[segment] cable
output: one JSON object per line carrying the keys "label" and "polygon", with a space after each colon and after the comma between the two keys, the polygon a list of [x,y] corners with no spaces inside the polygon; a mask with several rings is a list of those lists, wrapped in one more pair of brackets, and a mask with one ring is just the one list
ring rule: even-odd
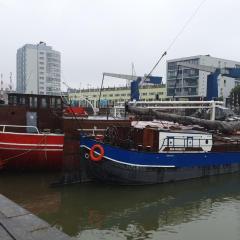
{"label": "cable", "polygon": [[196,9],[186,22],[180,30],[176,36],[173,40],[168,47],[166,51],[169,51],[179,37],[184,31],[186,28],[190,23],[196,15],[202,6],[207,0],[202,0]]}
{"label": "cable", "polygon": [[98,104],[99,104],[98,108],[100,109],[100,105],[101,97],[103,86],[105,74],[103,73],[101,84],[100,92],[99,95],[99,99]]}
{"label": "cable", "polygon": [[196,9],[186,22],[175,37],[164,52],[154,66],[149,73],[145,78],[144,80],[146,80],[152,73],[158,65],[164,56],[168,54],[167,53],[172,47],[175,43],[179,37],[184,31],[186,28],[190,23],[196,15],[202,6],[207,0],[202,0]]}

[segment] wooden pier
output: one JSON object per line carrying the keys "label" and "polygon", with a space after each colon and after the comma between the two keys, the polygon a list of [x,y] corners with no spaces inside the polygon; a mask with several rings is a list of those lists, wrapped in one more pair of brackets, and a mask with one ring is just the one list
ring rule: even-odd
{"label": "wooden pier", "polygon": [[0,194],[0,239],[9,240],[66,240],[75,239],[70,237],[56,228],[51,226],[46,222],[40,219],[36,216],[18,205],[7,198]]}

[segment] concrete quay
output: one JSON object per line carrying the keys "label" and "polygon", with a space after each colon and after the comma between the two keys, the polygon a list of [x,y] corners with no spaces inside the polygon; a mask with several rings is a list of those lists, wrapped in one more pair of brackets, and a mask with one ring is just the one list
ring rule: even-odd
{"label": "concrete quay", "polygon": [[47,239],[48,240],[73,240],[75,239],[70,237],[56,228],[51,226],[47,223],[28,211],[24,209],[15,203],[4,196],[0,194],[0,239],[3,240],[43,240]]}

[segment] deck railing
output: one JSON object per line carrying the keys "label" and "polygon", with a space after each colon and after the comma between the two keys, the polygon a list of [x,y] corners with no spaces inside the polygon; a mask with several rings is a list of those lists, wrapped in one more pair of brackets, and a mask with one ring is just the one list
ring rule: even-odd
{"label": "deck railing", "polygon": [[14,129],[19,128],[32,129],[34,130],[30,132],[37,133],[39,134],[39,131],[37,127],[36,126],[32,126],[16,125],[0,125],[0,132],[4,132],[2,133],[9,132],[16,132],[14,131],[6,131],[6,129],[8,130],[10,128]]}

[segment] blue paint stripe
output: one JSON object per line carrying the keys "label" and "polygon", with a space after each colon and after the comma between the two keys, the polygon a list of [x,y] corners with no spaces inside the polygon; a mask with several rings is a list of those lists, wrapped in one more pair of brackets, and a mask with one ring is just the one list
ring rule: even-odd
{"label": "blue paint stripe", "polygon": [[[213,152],[201,153],[203,152],[195,153],[156,153],[144,152],[132,151],[102,143],[100,143],[103,147],[105,151],[105,155],[109,158],[116,160],[125,164],[140,166],[151,166],[155,167],[162,166],[188,167],[204,166],[217,165],[227,164],[240,163],[240,152]],[[97,143],[96,141],[88,138],[82,137],[80,141],[82,146],[84,145],[90,148]]]}

